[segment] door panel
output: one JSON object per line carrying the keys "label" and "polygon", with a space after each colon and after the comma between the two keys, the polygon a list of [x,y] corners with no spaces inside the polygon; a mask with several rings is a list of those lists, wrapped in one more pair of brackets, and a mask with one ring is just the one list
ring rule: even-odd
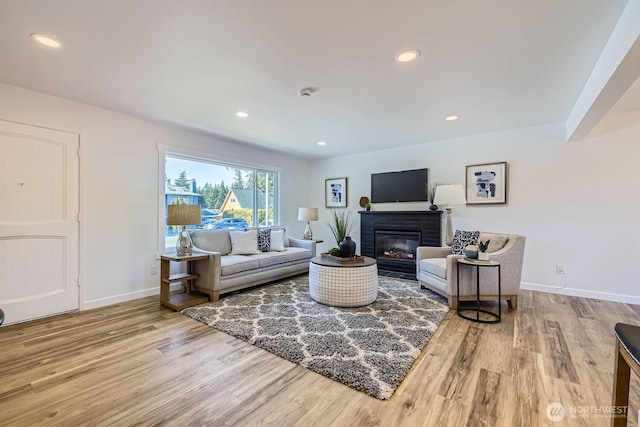
{"label": "door panel", "polygon": [[9,324],[78,309],[79,303],[78,274],[78,217],[79,207],[78,196],[79,162],[78,155],[79,139],[77,134],[15,123],[0,120],[0,306],[5,312],[5,321]]}

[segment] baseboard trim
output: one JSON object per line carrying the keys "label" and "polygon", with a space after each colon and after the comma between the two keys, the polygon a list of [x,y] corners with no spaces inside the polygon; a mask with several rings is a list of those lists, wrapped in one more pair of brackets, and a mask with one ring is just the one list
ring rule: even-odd
{"label": "baseboard trim", "polygon": [[581,297],[602,300],[617,302],[640,305],[640,297],[628,295],[609,293],[571,288],[564,287],[560,288],[553,286],[544,285],[532,283],[522,282],[521,285],[521,289],[530,290],[548,293],[554,293],[563,295]]}
{"label": "baseboard trim", "polygon": [[[130,293],[117,295],[104,298],[87,301],[84,302],[81,308],[81,311],[108,306],[141,298],[160,294],[160,288],[158,287],[152,288]],[[171,292],[181,288],[181,284],[171,285]]]}

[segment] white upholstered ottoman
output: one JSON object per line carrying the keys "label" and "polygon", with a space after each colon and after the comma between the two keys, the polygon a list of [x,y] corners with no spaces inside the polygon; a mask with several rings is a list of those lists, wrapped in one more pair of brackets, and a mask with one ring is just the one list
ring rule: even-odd
{"label": "white upholstered ottoman", "polygon": [[364,306],[372,303],[377,299],[378,283],[378,273],[376,259],[365,257],[364,263],[342,265],[318,256],[311,259],[309,267],[309,284],[310,296],[316,301],[326,305],[342,307],[355,307]]}

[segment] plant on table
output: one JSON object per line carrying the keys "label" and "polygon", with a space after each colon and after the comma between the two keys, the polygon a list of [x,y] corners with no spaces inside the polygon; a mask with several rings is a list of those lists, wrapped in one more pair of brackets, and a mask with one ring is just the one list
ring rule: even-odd
{"label": "plant on table", "polygon": [[333,235],[338,246],[342,240],[351,233],[353,225],[351,218],[351,212],[347,210],[339,211],[335,210],[331,210],[331,220],[327,223]]}
{"label": "plant on table", "polygon": [[490,239],[489,239],[484,242],[480,241],[478,241],[478,245],[477,245],[479,250],[478,259],[481,260],[485,261],[489,259],[489,256],[487,252],[488,246],[489,248]]}

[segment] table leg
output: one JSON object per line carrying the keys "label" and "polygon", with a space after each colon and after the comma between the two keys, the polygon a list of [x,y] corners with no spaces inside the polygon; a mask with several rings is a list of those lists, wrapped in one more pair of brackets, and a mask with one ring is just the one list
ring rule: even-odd
{"label": "table leg", "polygon": [[480,298],[479,291],[480,287],[479,272],[479,266],[476,266],[476,274],[477,290],[476,297],[477,295],[476,304],[476,316],[477,320],[480,320],[479,316],[480,310]]}
{"label": "table leg", "polygon": [[498,321],[501,321],[501,267],[502,266],[498,265]]}
{"label": "table leg", "polygon": [[460,263],[456,262],[457,268],[457,283],[456,302],[457,302],[456,306],[456,310],[459,315],[460,313],[460,297],[459,299],[460,291],[460,287],[459,289],[460,281],[460,273],[459,275],[460,267]]}

